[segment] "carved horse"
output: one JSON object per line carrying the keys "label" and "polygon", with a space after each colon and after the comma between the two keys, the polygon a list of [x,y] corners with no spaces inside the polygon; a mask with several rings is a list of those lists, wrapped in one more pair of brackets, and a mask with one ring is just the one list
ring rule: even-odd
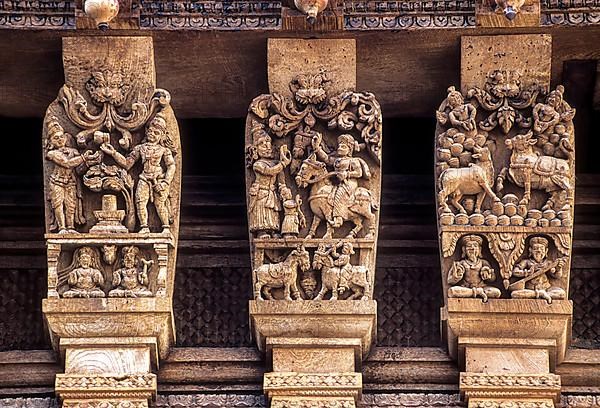
{"label": "carved horse", "polygon": [[[333,237],[334,228],[330,219],[333,209],[333,204],[329,201],[335,187],[329,177],[335,176],[336,172],[328,172],[325,163],[318,161],[314,153],[302,162],[295,179],[297,185],[302,188],[311,186],[308,200],[310,208],[313,214],[313,219],[306,239],[310,239],[316,234],[316,230],[323,220],[326,220],[326,232],[323,238],[328,239]],[[353,194],[354,205],[349,206],[343,217],[343,221],[351,221],[354,226],[346,238],[354,238],[363,228],[363,221],[369,220],[369,230],[364,238],[373,238],[375,233],[375,216],[373,211],[377,210],[377,204],[374,200],[369,190],[363,187],[357,187]]]}
{"label": "carved horse", "polygon": [[569,200],[571,194],[570,171],[569,161],[551,156],[541,155],[533,150],[533,146],[537,143],[537,139],[532,138],[533,132],[525,134],[520,134],[505,141],[507,148],[512,150],[509,166],[502,169],[497,179],[496,189],[498,193],[504,189],[504,181],[507,177],[516,185],[524,188],[524,194],[520,204],[528,206],[531,196],[531,190],[542,190],[550,194],[550,197],[542,209],[554,209],[555,205]]}
{"label": "carved horse", "polygon": [[333,258],[329,254],[325,255],[316,252],[314,256],[313,265],[313,269],[321,271],[322,283],[320,292],[313,300],[321,300],[331,290],[331,296],[330,300],[337,300],[339,295],[342,295],[346,290],[350,289],[353,293],[347,300],[354,300],[360,298],[365,301],[369,299],[368,295],[370,286],[368,278],[368,269],[363,266],[352,266],[348,272],[344,272],[341,268],[333,266]]}
{"label": "carved horse", "polygon": [[284,288],[284,300],[297,300],[301,299],[299,290],[297,286],[298,267],[303,271],[307,271],[310,267],[310,259],[308,251],[301,245],[288,255],[285,260],[279,263],[262,265],[254,270],[256,281],[254,285],[254,298],[257,300],[264,300],[261,293],[265,294],[267,300],[274,300],[271,291],[274,288]]}

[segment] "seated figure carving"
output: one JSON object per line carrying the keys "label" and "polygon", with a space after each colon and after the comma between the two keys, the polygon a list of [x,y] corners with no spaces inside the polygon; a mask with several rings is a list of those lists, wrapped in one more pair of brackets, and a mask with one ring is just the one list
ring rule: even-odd
{"label": "seated figure carving", "polygon": [[548,239],[541,237],[533,237],[529,243],[529,258],[521,261],[514,267],[512,274],[514,277],[523,278],[509,286],[512,298],[521,298],[544,299],[549,303],[554,299],[566,299],[566,291],[562,288],[554,286],[550,283],[549,277],[557,279],[561,278],[563,274],[563,270],[566,265],[566,258],[559,258],[555,261],[551,261],[547,258],[548,252]]}
{"label": "seated figure carving", "polygon": [[[113,272],[113,279],[112,283],[115,288],[109,292],[109,297],[149,297],[153,296],[152,292],[148,289],[148,269],[155,262],[139,257],[140,249],[134,246],[127,246],[122,249],[123,261],[123,267]],[[144,264],[140,269],[140,262]]]}
{"label": "seated figure carving", "polygon": [[500,290],[485,283],[495,281],[496,277],[495,271],[487,260],[481,258],[481,251],[483,239],[479,236],[475,235],[467,235],[461,239],[462,247],[462,259],[454,262],[449,272],[448,278],[448,282],[451,286],[448,290],[448,297],[462,297],[466,298],[475,297],[481,297],[484,302],[487,302],[488,298],[499,298],[501,294]]}
{"label": "seated figure carving", "polygon": [[70,269],[67,280],[70,289],[63,293],[63,298],[76,298],[105,297],[105,294],[101,287],[104,283],[104,278],[100,268],[98,254],[90,247],[83,247],[76,251],[73,264]]}

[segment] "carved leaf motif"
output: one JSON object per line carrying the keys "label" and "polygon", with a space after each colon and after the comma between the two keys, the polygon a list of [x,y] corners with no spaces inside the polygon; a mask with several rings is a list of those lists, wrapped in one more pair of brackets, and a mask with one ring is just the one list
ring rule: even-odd
{"label": "carved leaf motif", "polygon": [[447,258],[453,255],[455,251],[456,245],[462,233],[458,232],[443,232],[441,235],[441,241],[443,257]]}
{"label": "carved leaf motif", "polygon": [[551,234],[551,236],[559,253],[564,256],[569,256],[571,249],[571,235],[567,233],[557,233],[555,234]]}
{"label": "carved leaf motif", "polygon": [[517,260],[522,254],[525,247],[525,242],[526,234],[524,233],[512,232],[514,233],[490,233],[486,234],[489,244],[489,248],[492,254],[499,264],[500,266],[500,274],[505,281],[512,276],[512,270]]}
{"label": "carved leaf motif", "polygon": [[251,102],[249,110],[263,120],[269,116],[269,108],[271,104],[271,95],[267,94],[264,94],[257,97]]}

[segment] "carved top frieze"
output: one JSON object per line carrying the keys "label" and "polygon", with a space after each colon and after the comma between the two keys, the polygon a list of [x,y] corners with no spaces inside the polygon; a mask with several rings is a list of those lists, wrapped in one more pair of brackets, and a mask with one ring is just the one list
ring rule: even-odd
{"label": "carved top frieze", "polygon": [[316,72],[296,75],[289,84],[291,96],[275,93],[258,96],[250,104],[246,132],[247,196],[249,224],[253,257],[255,298],[316,299],[330,298],[369,299],[372,295],[375,247],[379,206],[382,123],[380,107],[373,94],[347,91],[332,95],[327,88],[332,79],[325,69]]}

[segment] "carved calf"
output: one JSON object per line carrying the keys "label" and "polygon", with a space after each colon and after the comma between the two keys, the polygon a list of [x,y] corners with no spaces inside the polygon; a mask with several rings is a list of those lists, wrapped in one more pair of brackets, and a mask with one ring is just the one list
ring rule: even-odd
{"label": "carved calf", "polygon": [[507,177],[516,185],[525,189],[520,205],[528,205],[531,197],[531,189],[542,190],[550,194],[550,197],[542,209],[543,210],[551,209],[556,210],[555,206],[559,203],[567,203],[572,188],[570,181],[570,167],[567,160],[541,155],[533,150],[533,146],[537,143],[537,139],[532,138],[533,132],[529,131],[526,135],[518,135],[505,141],[506,147],[512,151],[509,167],[503,168],[498,176],[496,188],[499,193],[504,187],[504,181]]}
{"label": "carved calf", "polygon": [[473,164],[472,162],[467,168],[449,168],[443,171],[439,177],[440,189],[438,196],[438,203],[442,207],[444,212],[451,212],[447,202],[449,196],[451,204],[460,211],[460,213],[466,214],[466,209],[459,203],[464,195],[476,195],[475,213],[481,213],[481,205],[487,193],[490,196],[496,201],[501,201],[492,190],[494,175],[494,170],[490,151],[487,147],[479,148],[475,147],[472,157],[477,161]]}

